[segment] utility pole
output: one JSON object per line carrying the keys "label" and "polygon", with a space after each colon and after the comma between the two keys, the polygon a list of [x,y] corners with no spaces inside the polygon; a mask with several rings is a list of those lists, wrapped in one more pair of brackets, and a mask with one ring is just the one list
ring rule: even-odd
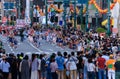
{"label": "utility pole", "polygon": [[110,10],[110,0],[108,0],[108,11],[107,16],[108,14],[108,19],[107,32],[107,33],[109,37],[111,33],[110,28],[110,19],[111,15]]}
{"label": "utility pole", "polygon": [[98,26],[98,18],[99,14],[97,8],[95,13],[96,21],[96,27],[95,28],[99,27]]}
{"label": "utility pole", "polygon": [[64,5],[64,19],[63,17],[64,21],[64,27],[62,28],[66,29],[66,24],[67,26],[66,21],[66,10],[69,5],[69,0],[65,0],[63,1]]}
{"label": "utility pole", "polygon": [[76,30],[76,0],[74,0],[74,27]]}
{"label": "utility pole", "polygon": [[21,17],[21,9],[20,11],[21,7],[21,0],[19,0],[18,3],[18,16],[19,20]]}
{"label": "utility pole", "polygon": [[47,14],[48,16],[48,10],[47,12],[48,8],[47,4],[48,6],[47,1],[48,0],[45,0],[45,10],[46,22],[46,26],[48,26],[48,18]]}
{"label": "utility pole", "polygon": [[33,17],[33,0],[30,0],[30,6],[31,4],[30,8],[31,12],[30,10],[31,14],[30,15],[31,17],[30,16],[31,20],[31,25],[32,27]]}
{"label": "utility pole", "polygon": [[81,0],[80,12],[80,14],[81,26],[82,28],[83,22],[83,0]]}

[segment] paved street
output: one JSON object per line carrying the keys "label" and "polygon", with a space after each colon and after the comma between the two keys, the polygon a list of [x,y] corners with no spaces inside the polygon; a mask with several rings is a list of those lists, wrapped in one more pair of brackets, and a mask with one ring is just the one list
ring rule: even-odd
{"label": "paved street", "polygon": [[60,47],[56,46],[58,45],[52,44],[51,44],[45,41],[46,40],[41,40],[41,46],[38,48],[36,47],[31,43],[27,40],[26,40],[23,42],[21,42],[19,41],[20,37],[16,37],[18,41],[18,44],[16,49],[12,48],[9,44],[7,40],[7,37],[0,35],[1,38],[0,37],[0,41],[1,39],[2,41],[4,45],[4,47],[6,51],[6,53],[16,53],[14,54],[19,53],[21,53],[22,52],[26,54],[37,53],[44,53],[48,54],[55,53],[58,51],[63,51],[61,52],[68,51],[66,52],[74,51],[68,48],[64,48],[64,49]]}

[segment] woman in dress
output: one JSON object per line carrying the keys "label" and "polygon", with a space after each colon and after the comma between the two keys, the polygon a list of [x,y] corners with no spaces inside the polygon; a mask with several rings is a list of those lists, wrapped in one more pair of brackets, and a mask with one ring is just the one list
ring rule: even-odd
{"label": "woman in dress", "polygon": [[21,69],[20,67],[21,75],[21,79],[29,79],[30,75],[29,71],[30,69],[30,67],[28,59],[29,59],[27,55],[26,55],[21,62],[20,65]]}
{"label": "woman in dress", "polygon": [[38,79],[38,62],[37,55],[36,54],[32,54],[32,58],[31,67],[31,79]]}

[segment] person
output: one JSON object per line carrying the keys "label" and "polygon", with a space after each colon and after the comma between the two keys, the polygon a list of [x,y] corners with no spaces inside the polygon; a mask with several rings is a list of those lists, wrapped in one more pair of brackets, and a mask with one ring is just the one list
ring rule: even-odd
{"label": "person", "polygon": [[24,40],[24,29],[22,29],[24,28],[20,29],[20,41],[23,42]]}
{"label": "person", "polygon": [[17,64],[18,66],[16,56],[13,56],[13,60],[11,66],[12,68],[11,73],[12,71],[12,79],[17,79],[17,66],[18,68]]}
{"label": "person", "polygon": [[[14,74],[14,72],[17,72],[16,65],[14,68],[14,61],[16,61],[14,58],[14,54],[12,53],[11,52],[7,58],[7,62],[8,61],[10,65],[9,72],[11,78],[13,78]],[[15,70],[14,71],[14,69],[15,69]]]}
{"label": "person", "polygon": [[115,61],[114,56],[111,54],[109,58],[110,58],[110,59],[106,61],[106,66],[108,69],[108,79],[115,79],[115,66],[114,68]]}
{"label": "person", "polygon": [[57,70],[58,75],[58,79],[64,79],[64,62],[65,62],[63,57],[62,56],[61,52],[57,52],[58,56],[57,55],[56,60],[58,67],[58,72]]}
{"label": "person", "polygon": [[29,79],[30,75],[29,71],[30,69],[30,62],[28,60],[28,56],[26,55],[21,62],[20,65],[21,78],[22,79]]}
{"label": "person", "polygon": [[6,58],[3,58],[3,60],[0,64],[2,70],[3,78],[4,79],[8,79],[9,73],[10,64],[7,62]]}
{"label": "person", "polygon": [[75,53],[73,52],[71,52],[71,56],[69,60],[70,73],[70,79],[77,79],[77,68],[76,64],[78,63],[78,59],[75,57]]}
{"label": "person", "polygon": [[88,75],[87,77],[87,67],[89,55],[86,50],[86,53],[84,57],[83,58],[84,67],[83,72],[83,76],[84,78],[82,79],[87,79]]}
{"label": "person", "polygon": [[48,65],[47,66],[45,55],[42,55],[41,64],[41,79],[46,79],[47,75],[47,73],[46,69]]}
{"label": "person", "polygon": [[95,66],[92,61],[92,58],[89,58],[88,61],[87,68],[88,74],[87,72],[88,75],[88,79],[95,79]]}
{"label": "person", "polygon": [[20,66],[20,61],[21,63],[22,59],[20,59],[20,54],[17,54],[17,70],[18,78],[21,79],[21,74],[19,70]]}
{"label": "person", "polygon": [[106,79],[106,75],[105,70],[106,72],[105,67],[106,60],[103,58],[102,59],[102,54],[99,53],[99,56],[96,62],[96,63],[98,67],[98,75],[99,79]]}
{"label": "person", "polygon": [[50,65],[52,77],[52,79],[58,79],[57,76],[57,70],[58,66],[56,62],[55,63],[55,59],[52,59],[52,61]]}
{"label": "person", "polygon": [[80,79],[82,79],[83,75],[83,64],[84,66],[83,61],[82,54],[83,52],[82,51],[78,51],[77,53],[77,57],[78,61],[77,67],[79,78]]}
{"label": "person", "polygon": [[41,53],[38,57],[38,76],[39,78],[37,79],[41,79],[41,63],[42,55]]}
{"label": "person", "polygon": [[65,62],[64,63],[64,78],[67,79],[67,75],[66,74],[67,71],[66,64],[68,61],[68,56],[67,52],[65,52],[63,53]]}
{"label": "person", "polygon": [[70,63],[69,65],[70,60],[69,62],[71,55],[69,53],[68,56],[66,63],[65,61],[66,73],[66,79],[70,79]]}
{"label": "person", "polygon": [[32,58],[31,67],[31,79],[38,79],[38,62],[37,55],[36,54],[32,54]]}
{"label": "person", "polygon": [[120,79],[120,54],[117,58],[117,59],[114,65],[115,69],[115,79]]}

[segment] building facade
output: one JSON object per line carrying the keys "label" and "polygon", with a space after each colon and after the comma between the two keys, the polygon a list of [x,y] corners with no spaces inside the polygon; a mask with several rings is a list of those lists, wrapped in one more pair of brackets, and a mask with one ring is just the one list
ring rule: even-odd
{"label": "building facade", "polygon": [[16,4],[15,0],[1,0],[1,18],[2,18],[6,17],[8,22],[9,19],[9,21],[14,20],[15,20],[16,16],[16,8],[15,4]]}

